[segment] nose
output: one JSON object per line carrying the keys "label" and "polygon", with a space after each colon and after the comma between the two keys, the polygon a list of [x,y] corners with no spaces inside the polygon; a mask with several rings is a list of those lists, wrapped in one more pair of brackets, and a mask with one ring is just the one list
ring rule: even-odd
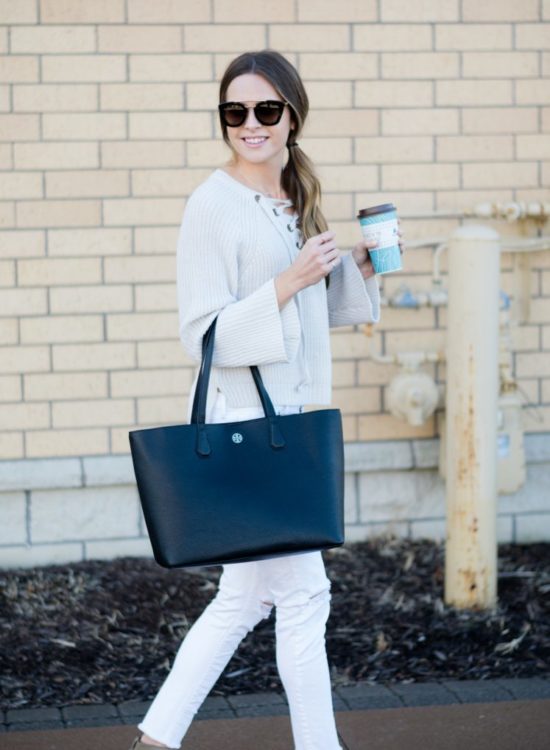
{"label": "nose", "polygon": [[248,107],[247,111],[247,115],[244,123],[243,124],[244,127],[252,128],[256,128],[261,126],[261,125],[256,118],[255,113],[253,107]]}

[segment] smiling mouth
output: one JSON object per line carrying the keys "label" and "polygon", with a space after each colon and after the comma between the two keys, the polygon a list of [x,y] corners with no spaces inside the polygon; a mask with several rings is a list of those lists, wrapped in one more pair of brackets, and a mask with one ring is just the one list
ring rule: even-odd
{"label": "smiling mouth", "polygon": [[242,140],[248,145],[259,145],[267,141],[267,136],[263,136],[261,137],[244,137]]}

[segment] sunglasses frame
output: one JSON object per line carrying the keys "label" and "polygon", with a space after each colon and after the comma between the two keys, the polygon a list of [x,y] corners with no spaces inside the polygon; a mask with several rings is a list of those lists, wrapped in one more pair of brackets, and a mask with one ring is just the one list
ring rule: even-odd
{"label": "sunglasses frame", "polygon": [[[270,127],[279,124],[283,116],[286,106],[290,106],[289,102],[285,100],[268,100],[256,101],[253,105],[248,105],[242,102],[232,101],[223,102],[218,105],[218,109],[222,125],[226,127],[241,127],[246,122],[248,115],[248,110],[253,109],[256,120],[265,127]],[[281,105],[278,118],[274,123],[263,123],[258,114],[256,109],[262,105],[275,103]],[[244,116],[241,123],[233,125],[227,122],[225,112],[227,105],[238,105],[243,108],[241,111]]]}

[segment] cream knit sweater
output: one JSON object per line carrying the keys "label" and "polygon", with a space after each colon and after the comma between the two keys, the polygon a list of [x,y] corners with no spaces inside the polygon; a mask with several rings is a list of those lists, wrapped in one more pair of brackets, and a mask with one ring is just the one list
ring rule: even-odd
{"label": "cream knit sweater", "polygon": [[261,405],[248,366],[259,365],[264,382],[273,402],[280,405],[330,404],[331,395],[331,360],[329,327],[379,320],[379,295],[376,277],[364,281],[351,255],[346,255],[331,274],[328,291],[324,280],[299,292],[279,311],[274,279],[293,262],[299,252],[296,233],[286,229],[280,217],[274,215],[271,202],[218,168],[191,194],[185,209],[179,235],[177,253],[177,283],[181,341],[191,357],[200,362],[202,337],[214,318],[218,317],[209,399],[216,386],[223,392],[230,407]]}

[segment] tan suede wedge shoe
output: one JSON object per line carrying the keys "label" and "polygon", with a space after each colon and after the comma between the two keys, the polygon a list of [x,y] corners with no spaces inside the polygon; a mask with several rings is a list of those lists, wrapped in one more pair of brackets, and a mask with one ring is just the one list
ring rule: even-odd
{"label": "tan suede wedge shoe", "polygon": [[[155,750],[155,746],[149,744],[145,744],[141,742],[141,737],[136,737],[133,741],[132,746],[131,744],[130,750]],[[158,749],[162,750],[162,748]]]}

